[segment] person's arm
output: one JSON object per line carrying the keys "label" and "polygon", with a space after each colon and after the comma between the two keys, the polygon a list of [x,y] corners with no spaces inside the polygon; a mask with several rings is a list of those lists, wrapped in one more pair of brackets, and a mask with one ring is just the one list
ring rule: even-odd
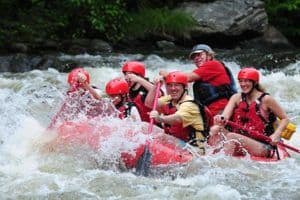
{"label": "person's arm", "polygon": [[194,82],[201,79],[201,77],[197,74],[194,72],[188,72],[186,73],[185,73],[188,78],[188,82]]}
{"label": "person's arm", "polygon": [[101,95],[97,92],[97,89],[94,89],[92,86],[88,85],[86,87],[85,85],[85,90],[86,88],[89,92],[95,99],[100,100],[102,99]]}
{"label": "person's arm", "polygon": [[164,79],[169,73],[169,72],[165,70],[160,70],[159,73],[159,75],[163,77]]}
{"label": "person's arm", "polygon": [[214,118],[214,124],[222,125],[226,125],[224,123],[231,118],[231,117],[233,113],[234,109],[241,98],[241,94],[239,93],[232,95],[229,101],[225,107],[222,114],[220,115],[216,115]]}
{"label": "person's arm", "polygon": [[[199,75],[194,72],[186,72],[185,74],[188,78],[188,82],[192,82],[196,81],[200,79]],[[165,77],[167,76],[169,72],[168,72],[164,70],[160,70],[159,75],[163,76],[161,77]]]}
{"label": "person's arm", "polygon": [[132,82],[137,83],[141,85],[148,91],[149,91],[153,88],[155,88],[153,84],[147,80],[142,77],[138,76],[134,74],[127,74],[125,78],[129,81]]}
{"label": "person's arm", "polygon": [[[151,111],[151,113],[150,117],[154,118],[156,122],[168,124],[172,125],[173,124],[178,123],[182,123],[182,119],[181,116],[175,113],[176,114],[166,115],[159,115],[157,111]],[[154,112],[157,112],[157,114],[152,113]]]}
{"label": "person's arm", "polygon": [[86,76],[82,73],[78,73],[78,81],[82,84],[84,89],[88,91],[89,91],[89,92],[94,98],[99,100],[102,99],[102,98],[98,92],[88,84],[86,80]]}
{"label": "person's arm", "polygon": [[281,133],[286,127],[288,125],[289,121],[288,117],[286,113],[278,103],[272,96],[268,95],[263,98],[263,99],[262,103],[270,110],[275,114],[275,116],[279,118],[280,120],[279,124],[275,131],[274,132],[270,137],[271,138],[273,143],[275,144],[279,142],[280,141]]}
{"label": "person's arm", "polygon": [[[148,91],[148,92],[144,102],[146,106],[152,109],[153,108],[153,104],[156,92],[156,87],[154,86],[149,90]],[[159,83],[157,82],[162,82],[162,77],[160,76],[155,78],[154,83],[156,85]],[[158,100],[157,108],[159,109],[162,105],[162,103]],[[160,90],[159,98],[160,97],[161,97],[163,92]]]}

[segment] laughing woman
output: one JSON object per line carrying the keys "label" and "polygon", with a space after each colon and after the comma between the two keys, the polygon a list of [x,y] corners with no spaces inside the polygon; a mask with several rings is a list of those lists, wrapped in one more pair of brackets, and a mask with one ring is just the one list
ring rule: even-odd
{"label": "laughing woman", "polygon": [[[259,72],[255,69],[251,67],[247,67],[240,70],[237,78],[242,92],[232,96],[224,110],[222,115],[216,115],[214,118],[214,125],[211,129],[209,142],[213,147],[221,142],[223,142],[224,153],[231,155],[245,155],[246,151],[252,156],[265,157],[272,157],[276,151],[276,146],[281,138],[280,134],[285,129],[289,122],[288,116],[274,98],[264,91],[259,83]],[[250,132],[255,132],[271,138],[271,143],[265,143],[252,138]],[[277,117],[280,119],[279,125],[274,131],[273,124]],[[228,119],[238,126],[234,127],[226,126]],[[242,127],[242,129],[235,127]]]}

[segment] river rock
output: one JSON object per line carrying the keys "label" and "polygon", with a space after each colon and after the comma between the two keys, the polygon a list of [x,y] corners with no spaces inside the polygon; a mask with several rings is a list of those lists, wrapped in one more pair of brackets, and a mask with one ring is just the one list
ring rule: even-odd
{"label": "river rock", "polygon": [[179,9],[193,16],[198,23],[198,25],[195,29],[191,31],[191,38],[198,39],[205,35],[213,35],[217,34],[225,36],[238,36],[251,33],[254,35],[262,35],[265,31],[267,27],[268,23],[267,15],[265,11],[263,2],[258,0],[233,0],[223,1],[220,0],[208,3],[190,2],[184,3],[180,5]]}

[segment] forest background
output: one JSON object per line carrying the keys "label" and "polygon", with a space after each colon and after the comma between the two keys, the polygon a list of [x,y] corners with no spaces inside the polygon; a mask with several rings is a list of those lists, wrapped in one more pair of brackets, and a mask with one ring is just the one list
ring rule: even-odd
{"label": "forest background", "polygon": [[[196,26],[196,22],[192,17],[185,13],[173,9],[184,1],[172,0],[2,0],[0,3],[0,52],[5,53],[9,52],[8,44],[15,42],[21,42],[36,43],[43,40],[59,41],[63,40],[85,38],[91,39],[96,38],[106,41],[111,44],[114,48],[119,49],[129,40],[149,41],[156,40],[158,35],[174,36],[179,36],[184,35],[186,31]],[[295,46],[300,46],[300,23],[298,23],[300,18],[300,0],[264,0],[265,8],[268,16],[269,24],[275,27]],[[190,45],[193,41],[184,40],[181,45]],[[199,0],[196,2],[214,2],[211,0]]]}

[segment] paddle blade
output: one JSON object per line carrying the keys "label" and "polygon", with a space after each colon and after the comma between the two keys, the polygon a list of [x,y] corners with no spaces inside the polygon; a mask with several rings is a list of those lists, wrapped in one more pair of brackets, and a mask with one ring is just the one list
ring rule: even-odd
{"label": "paddle blade", "polygon": [[151,159],[152,155],[149,149],[148,145],[146,145],[143,153],[140,157],[137,163],[136,168],[136,175],[141,176],[143,176],[147,177],[149,175],[151,163]]}

